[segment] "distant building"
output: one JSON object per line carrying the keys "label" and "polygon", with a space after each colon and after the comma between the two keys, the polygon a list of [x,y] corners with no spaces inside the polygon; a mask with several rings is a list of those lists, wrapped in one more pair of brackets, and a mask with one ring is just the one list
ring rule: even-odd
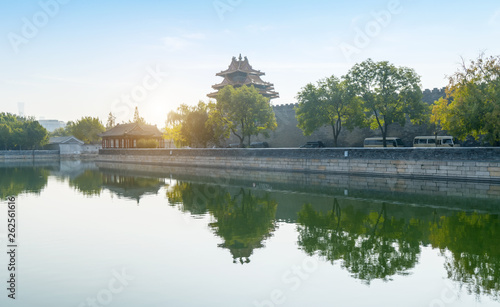
{"label": "distant building", "polygon": [[137,148],[139,140],[156,140],[158,143],[158,148],[164,148],[165,144],[162,133],[156,126],[136,123],[131,123],[127,124],[119,124],[116,126],[99,135],[102,137],[102,148]]}
{"label": "distant building", "polygon": [[18,114],[20,117],[24,117],[25,115],[24,106],[24,102],[18,102]]}
{"label": "distant building", "polygon": [[42,127],[44,127],[48,132],[52,132],[57,129],[60,128],[64,128],[66,125],[66,123],[62,121],[54,120],[38,120],[38,121]]}
{"label": "distant building", "polygon": [[211,86],[218,91],[206,95],[211,98],[216,98],[219,90],[227,85],[231,85],[236,88],[245,85],[249,86],[253,85],[264,97],[271,99],[280,97],[279,95],[274,89],[274,84],[264,81],[259,77],[266,74],[258,70],[254,70],[248,61],[247,57],[242,58],[240,53],[239,58],[233,57],[230,65],[227,70],[219,72],[215,75],[225,78],[221,83]]}

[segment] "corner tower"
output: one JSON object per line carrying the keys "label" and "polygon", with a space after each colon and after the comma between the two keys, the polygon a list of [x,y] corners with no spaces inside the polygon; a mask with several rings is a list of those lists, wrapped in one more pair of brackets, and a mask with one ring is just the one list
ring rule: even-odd
{"label": "corner tower", "polygon": [[219,90],[227,85],[231,85],[236,88],[245,85],[249,86],[253,85],[264,97],[271,99],[280,97],[279,95],[274,89],[274,84],[264,81],[259,77],[266,74],[258,70],[254,70],[251,65],[250,65],[246,56],[242,60],[241,53],[238,59],[233,57],[228,69],[218,73],[215,75],[225,78],[221,83],[213,85],[212,88],[217,91],[206,95],[211,98],[216,98]]}

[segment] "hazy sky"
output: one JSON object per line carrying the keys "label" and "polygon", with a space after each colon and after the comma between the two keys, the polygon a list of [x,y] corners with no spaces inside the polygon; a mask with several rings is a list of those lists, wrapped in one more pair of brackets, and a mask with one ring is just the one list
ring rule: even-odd
{"label": "hazy sky", "polygon": [[448,83],[445,77],[456,70],[461,59],[475,59],[482,51],[489,55],[500,55],[500,4],[499,0],[477,1],[432,1],[420,0],[379,1],[209,0],[192,1],[144,0],[140,1],[114,0],[50,0],[32,1],[0,0],[0,111],[18,113],[18,102],[24,102],[25,114],[47,119],[75,120],[83,116],[98,116],[104,123],[110,110],[121,120],[131,119],[136,104],[145,120],[163,127],[167,113],[182,103],[194,105],[200,100],[208,100],[206,94],[212,91],[211,86],[223,80],[214,74],[226,69],[233,56],[247,56],[252,66],[266,73],[262,80],[273,83],[280,96],[273,104],[293,103],[298,91],[308,83],[334,74],[341,77],[354,64],[370,57],[376,61],[386,60],[396,65],[414,68],[421,78],[423,88],[443,87]]}

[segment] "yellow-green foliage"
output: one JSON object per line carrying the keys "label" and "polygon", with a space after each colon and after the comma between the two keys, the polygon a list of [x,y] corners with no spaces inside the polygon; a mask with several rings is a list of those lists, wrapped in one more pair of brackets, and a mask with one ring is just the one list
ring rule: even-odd
{"label": "yellow-green foliage", "polygon": [[158,148],[158,141],[153,139],[142,139],[137,141],[137,148]]}
{"label": "yellow-green foliage", "polygon": [[500,56],[485,58],[482,54],[476,59],[467,64],[464,62],[457,72],[449,78],[449,83],[446,97],[439,100],[434,103],[432,111],[431,122],[441,126],[441,128],[447,130],[456,137],[463,139],[470,135],[477,139],[482,136],[492,144],[500,142]]}

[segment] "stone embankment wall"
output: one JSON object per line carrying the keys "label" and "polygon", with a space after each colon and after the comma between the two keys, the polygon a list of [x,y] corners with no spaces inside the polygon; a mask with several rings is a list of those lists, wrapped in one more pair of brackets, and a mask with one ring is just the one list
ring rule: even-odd
{"label": "stone embankment wall", "polygon": [[13,150],[11,151],[0,151],[0,162],[11,162],[31,160],[48,160],[59,159],[59,151],[55,150]]}
{"label": "stone embankment wall", "polygon": [[[151,176],[167,178],[183,181],[225,186],[246,187],[258,190],[275,191],[287,191],[300,192],[308,197],[312,194],[319,195],[332,195],[338,197],[359,198],[386,201],[399,201],[403,198],[412,203],[425,204],[438,204],[451,207],[462,207],[468,210],[475,209],[484,209],[490,202],[494,209],[498,211],[498,202],[500,198],[500,181],[495,182],[439,180],[427,179],[421,180],[397,177],[363,176],[355,176],[346,174],[324,173],[315,173],[276,171],[269,172],[253,170],[201,168],[163,165],[152,165],[112,162],[95,162],[98,169],[118,171],[122,174],[128,174],[136,176]],[[471,201],[470,199],[484,199],[484,202]]]}
{"label": "stone embankment wall", "polygon": [[160,165],[205,167],[246,170],[328,173],[391,177],[469,180],[489,180],[500,181],[500,148],[326,148],[322,149],[152,149],[108,149],[100,150],[97,161]]}

